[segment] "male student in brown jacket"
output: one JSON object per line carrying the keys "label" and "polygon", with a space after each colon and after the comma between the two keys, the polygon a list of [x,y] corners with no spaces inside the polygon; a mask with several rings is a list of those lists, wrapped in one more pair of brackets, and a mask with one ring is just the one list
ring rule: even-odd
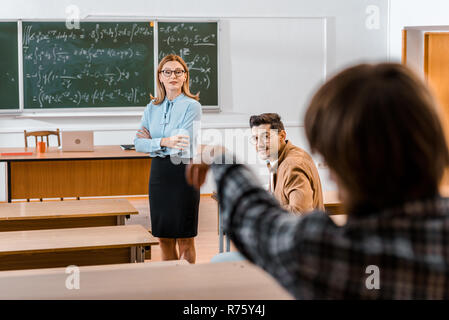
{"label": "male student in brown jacket", "polygon": [[275,113],[265,113],[260,115],[255,115],[250,117],[250,124],[252,136],[251,141],[256,147],[257,152],[260,158],[267,161],[267,166],[270,174],[269,189],[280,203],[283,208],[295,214],[303,214],[316,209],[324,210],[322,190],[320,178],[316,167],[310,155],[302,149],[293,145],[290,141],[286,140],[286,133],[282,122],[279,115]]}

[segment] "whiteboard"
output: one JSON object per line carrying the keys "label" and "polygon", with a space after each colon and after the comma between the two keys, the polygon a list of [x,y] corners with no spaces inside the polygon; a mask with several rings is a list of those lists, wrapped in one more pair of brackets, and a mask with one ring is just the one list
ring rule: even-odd
{"label": "whiteboard", "polygon": [[252,114],[259,114],[265,112],[278,112],[284,121],[288,120],[302,123],[306,105],[315,89],[324,82],[327,73],[326,24],[326,18],[302,18],[280,19],[263,19],[231,20],[222,23],[222,38],[227,38],[230,46],[222,46],[221,58],[228,67],[222,69],[222,81],[230,81],[228,88],[222,99],[233,106],[233,112],[243,110]]}

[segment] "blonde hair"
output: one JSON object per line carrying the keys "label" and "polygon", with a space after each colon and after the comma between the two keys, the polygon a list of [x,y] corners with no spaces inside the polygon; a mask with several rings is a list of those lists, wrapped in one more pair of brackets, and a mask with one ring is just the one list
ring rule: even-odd
{"label": "blonde hair", "polygon": [[195,95],[190,92],[189,85],[190,76],[189,71],[187,65],[182,58],[173,54],[171,54],[166,56],[161,60],[157,69],[157,96],[153,97],[150,93],[151,100],[153,100],[153,105],[157,105],[163,102],[165,98],[166,94],[165,88],[159,79],[159,75],[162,71],[162,67],[169,61],[176,61],[180,63],[183,67],[186,74],[186,80],[182,87],[182,93],[189,97],[198,101],[199,99],[199,92]]}

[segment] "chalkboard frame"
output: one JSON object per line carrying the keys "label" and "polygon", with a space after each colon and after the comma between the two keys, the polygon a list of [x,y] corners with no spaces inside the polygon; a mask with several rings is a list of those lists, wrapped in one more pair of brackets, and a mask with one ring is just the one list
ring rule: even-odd
{"label": "chalkboard frame", "polygon": [[[159,64],[158,55],[159,48],[158,47],[158,22],[177,23],[217,23],[217,99],[218,105],[202,105],[202,110],[208,112],[221,112],[221,96],[220,83],[221,85],[220,76],[221,72],[220,53],[220,35],[221,25],[220,20],[214,19],[200,19],[196,18],[189,19],[185,18],[181,19],[163,18],[155,19],[155,29],[157,32],[154,38],[155,44],[154,43],[155,51],[155,70]],[[157,80],[157,76],[155,72],[155,85]]]}
{"label": "chalkboard frame", "polygon": [[[25,117],[31,117],[34,115],[41,117],[46,115],[62,117],[77,114],[81,116],[86,116],[90,114],[93,116],[98,116],[102,114],[106,116],[123,115],[127,115],[131,116],[138,115],[140,116],[146,106],[99,107],[85,108],[51,108],[33,109],[24,107],[24,96],[23,65],[22,22],[56,22],[63,23],[67,20],[59,19],[11,19],[9,20],[0,20],[7,22],[17,22],[18,26],[18,60],[19,64],[18,68],[19,76],[19,109],[6,109],[0,110],[0,114],[19,114]],[[221,85],[220,77],[221,73],[220,52],[220,42],[221,24],[219,19],[185,18],[180,19],[151,17],[123,17],[117,16],[112,18],[89,17],[79,20],[81,22],[153,22],[154,70],[156,71],[158,64],[158,22],[185,23],[216,23],[217,33],[217,105],[201,105],[204,112],[221,112]],[[154,72],[154,93],[156,93],[156,86],[157,74]]]}
{"label": "chalkboard frame", "polygon": [[[1,108],[0,111],[0,115],[5,115],[12,114],[14,115],[19,114],[23,112],[21,101],[22,94],[21,93],[21,71],[20,67],[21,63],[20,61],[20,57],[18,57],[18,74],[19,90],[18,95],[19,93],[19,103],[18,108]],[[18,53],[21,47],[21,24],[20,20],[14,19],[2,19],[1,18],[0,23],[15,22],[17,25],[17,37]]]}

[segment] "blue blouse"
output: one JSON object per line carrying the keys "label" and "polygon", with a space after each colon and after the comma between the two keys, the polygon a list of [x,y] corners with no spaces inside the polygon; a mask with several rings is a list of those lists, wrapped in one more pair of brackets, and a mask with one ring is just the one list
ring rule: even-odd
{"label": "blue blouse", "polygon": [[[183,158],[192,158],[194,154],[193,149],[197,134],[194,130],[193,121],[199,121],[196,126],[198,130],[202,112],[201,105],[198,101],[188,97],[181,93],[181,94],[171,101],[166,98],[161,104],[155,105],[151,101],[147,106],[144,112],[141,122],[141,127],[145,127],[150,132],[151,138],[147,139],[135,137],[134,142],[136,151],[140,152],[149,153],[150,157],[163,157],[171,155],[177,155]],[[190,147],[182,151],[178,149],[163,147],[160,146],[161,138],[170,137],[178,134],[189,135]]]}

